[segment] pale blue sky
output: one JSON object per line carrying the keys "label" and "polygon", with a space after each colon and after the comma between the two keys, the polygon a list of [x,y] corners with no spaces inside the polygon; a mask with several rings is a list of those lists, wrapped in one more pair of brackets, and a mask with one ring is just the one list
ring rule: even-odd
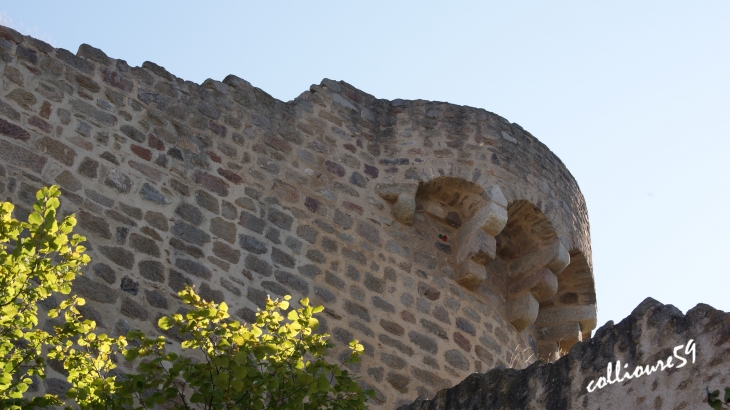
{"label": "pale blue sky", "polygon": [[417,1],[305,2],[125,1],[121,2],[0,0],[0,7],[16,28],[74,52],[84,42],[137,66],[150,59],[181,78],[200,83],[208,78],[219,80],[232,73],[288,102],[324,78],[345,81],[377,97],[444,101],[487,109],[523,126],[554,151],[570,169],[585,195],[590,216],[594,265],[599,307],[599,326],[608,320],[621,320],[648,295],[685,311],[702,301],[729,312],[730,256],[730,181],[730,2],[626,1],[598,2],[576,1],[519,1],[501,2]]}

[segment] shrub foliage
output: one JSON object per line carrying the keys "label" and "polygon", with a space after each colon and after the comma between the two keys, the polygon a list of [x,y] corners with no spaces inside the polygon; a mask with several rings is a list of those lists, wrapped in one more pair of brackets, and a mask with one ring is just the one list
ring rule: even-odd
{"label": "shrub foliage", "polygon": [[[330,363],[324,356],[331,347],[326,334],[315,333],[319,323],[314,316],[323,310],[322,306],[312,307],[306,298],[299,302],[300,308],[290,308],[289,295],[281,301],[268,299],[265,310],[258,312],[256,323],[244,324],[230,318],[227,305],[202,300],[189,286],[177,295],[190,309],[185,313],[162,317],[158,322],[160,331],[183,341],[178,349],[169,349],[172,344],[163,336],[149,337],[140,331],[131,331],[125,336],[113,337],[96,332],[96,322],[83,318],[77,309],[85,300],[76,296],[68,296],[48,313],[45,326],[39,327],[38,304],[55,294],[70,295],[72,282],[89,260],[82,243],[86,238],[72,233],[76,220],[72,214],[57,222],[60,192],[56,185],[37,191],[37,201],[26,223],[12,219],[13,204],[0,202],[0,408],[27,409],[58,405],[77,406],[82,409],[143,409],[155,407],[177,409],[364,409],[370,391],[363,391],[342,365]],[[62,361],[71,388],[64,399],[48,394],[41,397],[28,397],[28,388],[39,379],[44,379],[47,359]],[[347,362],[356,362],[364,347],[353,340]],[[136,373],[121,373],[114,363],[122,360],[132,363]]]}

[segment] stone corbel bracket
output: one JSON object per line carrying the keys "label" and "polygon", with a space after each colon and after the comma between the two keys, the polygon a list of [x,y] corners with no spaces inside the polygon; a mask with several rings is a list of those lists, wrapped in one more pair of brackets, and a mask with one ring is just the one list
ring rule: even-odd
{"label": "stone corbel bracket", "polygon": [[486,264],[496,257],[496,236],[505,228],[508,219],[507,200],[498,186],[491,186],[486,188],[483,196],[486,201],[485,205],[460,227],[455,236],[456,261],[455,280],[462,286],[470,290],[476,289],[486,278]]}
{"label": "stone corbel bracket", "polygon": [[565,246],[557,239],[552,244],[525,255],[511,262],[508,269],[508,298],[507,311],[508,319],[519,332],[537,320],[539,309],[539,303],[547,300],[554,296],[558,289],[558,275],[566,268],[570,261],[570,256]]}
{"label": "stone corbel bracket", "polygon": [[597,324],[597,310],[595,305],[578,305],[576,306],[564,306],[542,309],[536,319],[535,324],[538,341],[539,353],[543,356],[548,356],[556,353],[560,350],[566,351],[574,344],[582,340],[584,334],[595,328]]}
{"label": "stone corbel bracket", "polygon": [[388,202],[394,203],[392,208],[394,219],[399,222],[405,225],[413,225],[413,222],[416,206],[415,196],[418,189],[418,184],[414,183],[384,183],[376,185],[375,190],[378,195]]}
{"label": "stone corbel bracket", "polygon": [[[470,290],[474,290],[485,281],[487,277],[486,264],[495,258],[497,251],[497,242],[494,237],[500,233],[507,223],[507,200],[498,186],[490,186],[485,189],[482,196],[485,201],[483,206],[468,220],[459,227],[454,236],[455,259],[454,279],[460,285]],[[429,202],[424,210],[436,219],[442,219],[446,218],[446,212],[442,207]]]}

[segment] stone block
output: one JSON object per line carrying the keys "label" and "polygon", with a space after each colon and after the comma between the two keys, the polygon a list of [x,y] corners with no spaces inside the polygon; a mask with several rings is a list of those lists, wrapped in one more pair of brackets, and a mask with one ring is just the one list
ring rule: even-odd
{"label": "stone block", "polygon": [[375,189],[376,193],[384,199],[388,201],[393,202],[397,200],[401,194],[406,194],[406,195],[415,197],[418,188],[418,184],[414,183],[382,183],[376,185]]}
{"label": "stone block", "polygon": [[508,290],[508,298],[515,298],[529,291],[539,303],[554,296],[558,288],[558,279],[548,268],[542,268],[523,278],[510,286]]}
{"label": "stone block", "polygon": [[203,219],[201,211],[193,205],[185,203],[181,203],[175,210],[175,214],[179,215],[185,220],[191,223],[196,226],[199,226]]}
{"label": "stone block", "polygon": [[452,350],[446,351],[444,355],[446,362],[456,369],[464,371],[468,371],[470,366],[469,362],[463,354],[456,350]]}
{"label": "stone block", "polygon": [[212,272],[208,268],[201,264],[195,261],[181,258],[177,258],[175,262],[175,266],[180,269],[188,273],[201,278],[208,280],[212,277]]}
{"label": "stone block", "polygon": [[553,342],[572,341],[571,346],[573,343],[583,340],[579,323],[575,322],[566,323],[542,327],[538,327],[536,330],[536,336],[539,341],[549,341]]}
{"label": "stone block", "polygon": [[412,225],[415,211],[416,207],[415,197],[416,196],[404,193],[398,196],[396,201],[393,207],[393,213],[394,217],[397,221],[406,225]]}
{"label": "stone block", "polygon": [[181,239],[191,244],[201,246],[211,241],[210,235],[203,231],[183,221],[177,221],[173,226],[171,230],[172,234]]}
{"label": "stone block", "polygon": [[164,282],[165,276],[164,272],[165,268],[163,264],[157,261],[149,260],[139,261],[138,267],[139,273],[145,278],[152,281],[159,282]]}
{"label": "stone block", "polygon": [[583,305],[581,306],[565,306],[546,309],[542,309],[536,320],[536,325],[542,327],[556,324],[578,322],[583,332],[589,331],[595,328],[597,324],[597,310],[595,305]]}
{"label": "stone block", "polygon": [[[145,182],[139,192],[140,196],[144,199],[161,205],[165,205],[171,203],[170,199],[166,196],[158,191],[155,187]],[[113,187],[122,193],[125,193],[122,188],[119,188],[115,185],[121,185],[116,183]],[[122,187],[131,186],[131,182],[128,184],[122,184]],[[110,174],[106,177],[108,181],[111,177],[112,174],[110,170]],[[129,190],[127,187],[127,192]],[[129,179],[127,176],[127,180]]]}
{"label": "stone block", "polygon": [[446,332],[443,328],[437,324],[426,319],[421,318],[420,322],[421,326],[427,331],[431,333],[444,340],[448,340],[448,336]]}
{"label": "stone block", "polygon": [[438,351],[438,346],[437,342],[433,339],[427,336],[417,332],[411,330],[408,334],[410,341],[421,349],[431,354],[436,354]]}
{"label": "stone block", "polygon": [[475,262],[474,260],[468,259],[459,266],[455,271],[455,281],[464,287],[470,290],[476,289],[487,277],[485,266]]}
{"label": "stone block", "polygon": [[102,246],[98,248],[101,254],[108,258],[111,261],[120,266],[128,269],[132,268],[135,262],[134,254],[126,249],[120,247]]}
{"label": "stone block", "polygon": [[371,304],[377,309],[392,313],[395,313],[395,307],[384,299],[378,296],[373,296],[371,299]]}
{"label": "stone block", "polygon": [[424,206],[424,211],[433,217],[438,219],[442,219],[446,218],[447,214],[446,210],[438,204],[433,202],[427,202]]}
{"label": "stone block", "polygon": [[0,134],[7,136],[14,139],[26,142],[30,139],[30,133],[18,126],[2,119],[0,119]]}
{"label": "stone block", "polygon": [[0,139],[0,160],[6,164],[11,164],[23,167],[40,174],[48,159],[46,156],[36,154],[36,153],[22,147]]}
{"label": "stone block", "polygon": [[61,142],[49,137],[45,137],[40,139],[36,142],[35,147],[39,153],[46,154],[67,166],[73,166],[76,153],[72,148]]}
{"label": "stone block", "polygon": [[381,334],[378,338],[379,342],[387,346],[392,347],[396,349],[402,353],[408,356],[413,356],[414,352],[412,348],[406,345],[400,341],[396,339],[392,338],[385,334]]}
{"label": "stone block", "polygon": [[112,304],[116,302],[118,295],[118,293],[108,286],[84,276],[79,276],[75,279],[74,286],[74,291],[79,295],[90,300],[101,303]]}
{"label": "stone block", "polygon": [[557,275],[563,271],[570,261],[570,256],[566,248],[560,241],[557,240],[547,246],[539,249],[531,253],[522,256],[509,263],[508,272],[509,276],[517,278],[521,277],[526,274],[542,268],[547,268]]}
{"label": "stone block", "polygon": [[496,236],[505,228],[508,218],[508,214],[506,209],[493,202],[489,202],[488,204],[476,212],[467,222],[463,223],[456,236],[456,243],[462,243],[476,231],[480,229],[492,237]]}
{"label": "stone block", "polygon": [[517,331],[521,331],[534,322],[538,315],[539,304],[532,294],[528,293],[507,303],[507,311],[508,321],[515,327]]}
{"label": "stone block", "polygon": [[484,265],[495,258],[496,252],[496,240],[494,237],[487,234],[482,230],[476,230],[469,236],[463,239],[461,243],[457,244],[456,259],[457,264],[461,264],[470,259],[479,264]]}
{"label": "stone block", "polygon": [[141,321],[144,321],[148,319],[149,315],[146,309],[143,308],[140,304],[133,300],[129,298],[125,297],[122,302],[120,310],[121,314],[133,319],[137,319]]}
{"label": "stone block", "polygon": [[508,202],[501,189],[496,185],[485,187],[483,197],[488,200],[497,204],[507,209]]}

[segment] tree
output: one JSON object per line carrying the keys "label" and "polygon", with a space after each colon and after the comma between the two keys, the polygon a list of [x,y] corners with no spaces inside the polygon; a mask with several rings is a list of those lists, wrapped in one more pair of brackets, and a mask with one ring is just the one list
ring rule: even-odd
{"label": "tree", "polygon": [[[289,309],[289,295],[281,301],[268,299],[265,310],[258,313],[256,322],[248,325],[229,319],[226,303],[205,302],[189,287],[178,294],[184,303],[193,308],[184,315],[178,314],[161,318],[158,324],[162,330],[177,330],[186,339],[182,343],[183,350],[192,349],[202,356],[203,360],[166,351],[164,337],[149,339],[140,332],[128,333],[130,344],[136,346],[125,351],[125,359],[130,360],[142,358],[139,368],[140,373],[126,378],[118,391],[107,400],[115,405],[138,405],[141,409],[164,403],[176,409],[365,409],[364,403],[370,393],[364,392],[344,369],[327,361],[324,356],[331,345],[327,342],[328,335],[315,333],[319,321],[313,315],[322,311],[323,307],[312,307],[306,298],[300,301],[301,308],[289,310],[285,320],[283,313]],[[348,360],[356,361],[364,347],[353,340],[350,344],[351,354]]]}
{"label": "tree", "polygon": [[[80,243],[86,239],[78,235],[69,236],[76,222],[73,216],[67,216],[59,223],[56,219],[60,193],[58,187],[54,186],[37,191],[36,201],[26,223],[12,219],[13,204],[5,202],[0,204],[0,408],[39,407],[61,402],[50,395],[29,399],[22,398],[32,382],[32,376],[44,377],[45,371],[45,360],[42,354],[44,347],[62,342],[59,337],[38,327],[38,303],[54,293],[69,295],[71,288],[71,282],[79,272],[81,267],[89,262],[89,257],[84,254],[85,249]],[[83,300],[71,296],[55,313],[63,311],[78,316],[75,306],[83,304]]]}
{"label": "tree", "polygon": [[[317,334],[318,320],[314,317],[323,307],[312,307],[306,298],[300,301],[301,308],[289,309],[289,295],[282,301],[268,299],[265,310],[258,312],[256,322],[246,325],[231,319],[226,304],[204,301],[189,287],[177,294],[190,309],[187,313],[162,317],[157,324],[164,331],[176,332],[183,340],[180,354],[168,351],[166,337],[149,338],[138,330],[116,338],[96,333],[96,322],[83,319],[77,308],[85,303],[82,298],[70,296],[48,312],[49,320],[62,316],[64,320],[49,332],[39,328],[37,304],[55,293],[70,295],[72,281],[89,259],[81,243],[86,239],[78,235],[69,236],[76,222],[72,214],[60,222],[56,221],[60,192],[56,185],[37,192],[37,201],[26,223],[12,219],[13,204],[0,203],[0,371],[0,408],[22,409],[64,404],[61,399],[52,395],[30,398],[24,396],[34,376],[45,378],[45,357],[62,361],[72,387],[66,395],[82,409],[142,409],[165,403],[165,408],[186,409],[363,409],[365,400],[373,393],[363,391],[345,369],[326,360],[325,354],[332,347],[326,334]],[[137,364],[139,373],[117,378],[113,373],[117,354]],[[346,362],[356,362],[364,347],[354,340],[349,347],[351,352]]]}

